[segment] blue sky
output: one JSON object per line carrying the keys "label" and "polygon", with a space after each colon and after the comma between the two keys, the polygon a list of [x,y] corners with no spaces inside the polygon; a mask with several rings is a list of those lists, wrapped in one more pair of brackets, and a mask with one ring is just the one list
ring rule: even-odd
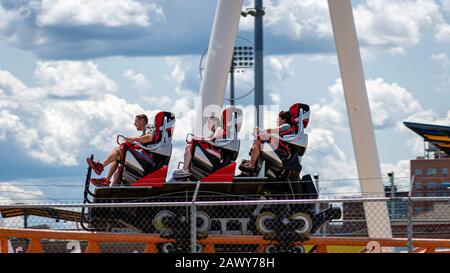
{"label": "blue sky", "polygon": [[[50,198],[64,196],[71,198],[80,194],[86,167],[85,158],[92,153],[102,159],[113,146],[116,133],[133,134],[133,115],[144,112],[150,116],[160,109],[173,111],[178,117],[171,169],[181,160],[185,136],[190,130],[194,95],[198,94],[200,84],[199,71],[200,59],[208,44],[216,3],[209,0],[167,0],[163,1],[115,0],[81,1],[45,0],[20,1],[0,0],[0,133],[0,185],[6,200],[13,200],[18,194],[6,192],[37,193]],[[353,3],[383,174],[394,170],[398,177],[409,177],[409,159],[421,154],[422,142],[402,125],[403,120],[450,125],[450,0],[360,0]],[[265,0],[265,100],[267,104],[277,104],[287,109],[294,100],[312,105],[309,148],[303,163],[305,172],[318,173],[326,180],[357,177],[347,118],[327,7],[326,0]],[[323,191],[347,193],[359,191],[354,180],[323,181]],[[247,71],[237,78],[238,96],[251,88],[252,71]],[[252,41],[253,18],[241,18],[239,36]],[[59,183],[74,185],[69,194],[66,188],[38,186]],[[251,141],[243,141],[240,158],[245,158]],[[238,102],[246,106],[252,103],[252,96]],[[252,5],[254,1],[245,1],[243,9]],[[407,178],[397,181],[405,187]],[[37,188],[27,188],[30,183]]]}

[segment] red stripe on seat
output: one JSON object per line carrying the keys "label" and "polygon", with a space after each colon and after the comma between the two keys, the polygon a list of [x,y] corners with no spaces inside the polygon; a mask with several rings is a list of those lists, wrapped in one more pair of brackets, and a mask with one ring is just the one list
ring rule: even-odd
{"label": "red stripe on seat", "polygon": [[235,170],[237,165],[235,161],[233,163],[220,169],[216,171],[204,178],[199,181],[203,182],[233,182]]}

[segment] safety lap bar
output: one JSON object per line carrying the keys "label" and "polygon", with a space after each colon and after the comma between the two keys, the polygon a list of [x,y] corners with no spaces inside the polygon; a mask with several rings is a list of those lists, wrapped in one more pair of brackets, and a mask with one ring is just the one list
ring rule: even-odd
{"label": "safety lap bar", "polygon": [[[203,138],[197,138],[195,139],[203,141],[205,142],[216,147],[224,147],[230,144],[234,139],[223,139],[224,140],[223,143],[221,138],[217,141],[221,141],[221,142],[216,142]],[[195,135],[190,133],[188,133],[186,137],[186,142],[188,143],[191,142],[187,139],[189,139],[189,136],[195,137]]]}

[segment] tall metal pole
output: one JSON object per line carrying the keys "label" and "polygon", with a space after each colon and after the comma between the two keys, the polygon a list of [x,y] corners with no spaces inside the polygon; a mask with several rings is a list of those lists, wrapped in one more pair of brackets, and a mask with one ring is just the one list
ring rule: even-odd
{"label": "tall metal pole", "polygon": [[[318,195],[319,200],[320,199],[320,195],[319,180],[319,174],[314,174],[314,178],[316,190]],[[320,213],[320,203],[315,203],[315,213],[318,214]],[[325,228],[325,224],[323,227],[319,229],[319,233],[325,234],[324,230]]]}
{"label": "tall metal pole", "polygon": [[390,182],[391,192],[391,193],[390,197],[392,198],[391,205],[391,218],[394,219],[396,218],[396,201],[392,199],[396,197],[395,180],[395,176],[394,172],[392,172],[388,174]]}
{"label": "tall metal pole", "polygon": [[234,76],[234,67],[232,64],[230,71],[230,103],[231,105],[235,105],[235,93]]}
{"label": "tall metal pole", "polygon": [[254,95],[254,102],[256,109],[257,119],[257,123],[258,127],[263,127],[263,114],[259,110],[261,105],[264,105],[264,76],[263,71],[264,67],[263,44],[263,0],[255,0],[255,29],[254,33],[255,55],[255,68],[254,84],[255,88]]}
{"label": "tall metal pole", "polygon": [[408,205],[407,224],[407,228],[408,248],[408,253],[412,253],[413,251],[413,224],[412,220],[413,216],[413,203],[411,198],[412,196],[412,188],[414,184],[415,176],[412,176],[410,182],[410,186],[408,194],[408,200],[407,207]]}
{"label": "tall metal pole", "polygon": [[[316,189],[318,196],[319,199],[320,197],[319,180],[319,174],[315,174],[314,177]],[[316,212],[317,215],[320,211],[320,204],[318,203],[317,202],[315,206]]]}
{"label": "tall metal pole", "polygon": [[[364,74],[355,25],[351,2],[350,0],[328,0],[340,69],[353,143],[358,172],[360,180],[361,190],[364,197],[385,197],[384,189],[373,127],[366,87]],[[364,203],[365,213],[369,236],[373,238],[392,238],[392,233],[387,206],[386,202]]]}

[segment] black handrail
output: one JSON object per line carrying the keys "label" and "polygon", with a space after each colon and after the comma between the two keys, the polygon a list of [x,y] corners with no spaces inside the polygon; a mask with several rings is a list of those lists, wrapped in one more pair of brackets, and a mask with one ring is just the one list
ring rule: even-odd
{"label": "black handrail", "polygon": [[[83,204],[90,203],[92,202],[88,199],[88,195],[89,195],[93,196],[92,191],[91,193],[89,189],[91,176],[92,172],[92,169],[89,165],[88,169],[85,182],[84,193]],[[85,226],[84,223],[87,222],[88,222],[86,217],[85,212],[86,207],[83,207],[81,211],[80,224],[84,230],[90,231],[91,230],[90,228]],[[94,155],[92,154],[91,153],[90,159],[92,160],[94,159]]]}

